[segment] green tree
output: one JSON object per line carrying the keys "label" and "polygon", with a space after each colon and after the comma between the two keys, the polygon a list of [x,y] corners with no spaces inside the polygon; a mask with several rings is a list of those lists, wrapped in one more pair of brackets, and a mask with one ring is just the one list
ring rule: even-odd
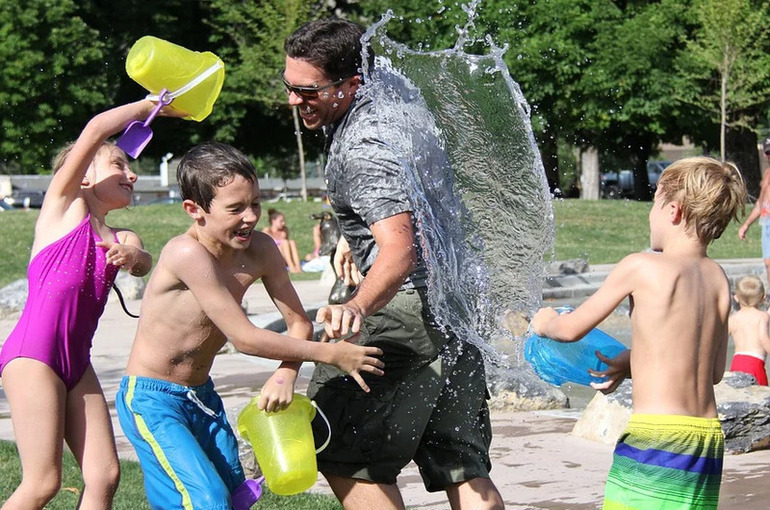
{"label": "green tree", "polygon": [[481,11],[488,27],[498,45],[509,44],[505,59],[513,78],[519,83],[526,98],[532,107],[532,121],[541,151],[548,181],[553,191],[562,187],[560,180],[559,142],[566,139],[570,145],[591,146],[591,141],[583,136],[579,127],[584,120],[583,109],[587,99],[580,81],[593,65],[596,51],[591,45],[598,35],[597,31],[603,19],[615,12],[606,2],[594,0],[550,0],[542,2],[529,2],[513,3],[506,0],[492,1]]}
{"label": "green tree", "polygon": [[110,102],[110,87],[102,71],[106,45],[100,40],[98,31],[87,25],[77,13],[77,5],[71,0],[0,0],[0,66],[3,70],[0,76],[0,164],[10,171],[29,174],[49,170],[51,156],[66,142],[76,137],[86,119],[97,109]]}
{"label": "green tree", "polygon": [[[697,0],[692,6],[692,13],[696,26],[693,36],[687,43],[687,49],[677,61],[677,69],[683,79],[683,86],[679,88],[678,96],[682,101],[695,106],[707,115],[719,128],[719,143],[721,159],[726,159],[731,151],[728,145],[730,132],[746,132],[754,142],[746,144],[749,148],[756,143],[756,136],[750,134],[770,102],[770,12],[767,2],[752,2],[748,0]],[[751,174],[758,174],[758,158],[754,149],[753,155],[746,154],[740,166]],[[732,143],[740,143],[739,135],[736,140]]]}
{"label": "green tree", "polygon": [[631,164],[634,172],[634,191],[637,199],[649,200],[650,193],[646,164],[654,149],[661,141],[679,142],[684,134],[680,104],[675,97],[675,84],[670,71],[683,48],[687,33],[685,23],[686,5],[679,0],[620,2],[611,6],[605,5],[608,12],[596,28],[598,37],[590,43],[595,60],[579,81],[584,100],[579,106],[581,119],[578,125],[581,136],[603,151],[625,157]]}

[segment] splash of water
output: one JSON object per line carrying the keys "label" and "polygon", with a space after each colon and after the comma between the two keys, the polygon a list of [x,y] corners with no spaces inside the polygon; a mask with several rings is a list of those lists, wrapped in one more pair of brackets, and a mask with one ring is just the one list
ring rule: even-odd
{"label": "splash of water", "polygon": [[[414,51],[387,37],[386,24],[394,17],[390,11],[363,36],[375,55],[374,69],[365,68],[365,91],[372,96],[380,121],[403,126],[398,140],[390,140],[406,171],[415,218],[421,232],[421,246],[430,274],[428,283],[431,306],[440,325],[482,348],[489,361],[503,365],[520,362],[520,348],[512,348],[511,335],[501,327],[505,313],[512,310],[528,314],[541,303],[544,255],[552,246],[554,226],[550,196],[542,164],[531,127],[529,107],[519,87],[510,76],[503,59],[506,48],[499,48],[487,37],[488,55],[472,55],[464,52],[477,3],[468,6],[469,24],[458,30],[458,41],[453,49],[427,52]],[[518,358],[501,363],[512,353]]]}

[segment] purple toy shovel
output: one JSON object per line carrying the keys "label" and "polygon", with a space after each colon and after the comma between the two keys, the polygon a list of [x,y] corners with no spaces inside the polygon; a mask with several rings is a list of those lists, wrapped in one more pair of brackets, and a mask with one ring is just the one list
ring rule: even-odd
{"label": "purple toy shovel", "polygon": [[172,102],[173,98],[169,95],[167,89],[162,89],[158,95],[158,102],[156,106],[144,122],[140,121],[134,121],[128,124],[124,132],[117,141],[116,145],[133,158],[136,159],[151,140],[153,133],[149,125],[161,109]]}
{"label": "purple toy shovel", "polygon": [[251,479],[244,481],[231,495],[231,499],[234,510],[249,510],[260,498],[262,494],[262,489],[261,484],[264,480],[264,476],[261,476],[255,480]]}

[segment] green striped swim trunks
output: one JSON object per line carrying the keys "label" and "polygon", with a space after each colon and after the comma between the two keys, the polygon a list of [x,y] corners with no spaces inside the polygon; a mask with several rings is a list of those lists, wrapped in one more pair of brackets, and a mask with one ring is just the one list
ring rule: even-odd
{"label": "green striped swim trunks", "polygon": [[724,436],[718,419],[668,415],[633,414],[627,428],[620,438],[613,453],[613,463],[607,480],[603,510],[634,509],[644,510],[707,509],[717,509],[721,481],[724,447]]}

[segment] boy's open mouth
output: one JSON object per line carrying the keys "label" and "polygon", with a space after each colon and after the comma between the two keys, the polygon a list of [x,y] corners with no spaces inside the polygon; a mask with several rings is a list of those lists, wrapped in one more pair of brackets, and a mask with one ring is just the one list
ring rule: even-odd
{"label": "boy's open mouth", "polygon": [[243,229],[235,230],[234,234],[237,238],[246,239],[248,239],[251,235],[253,231],[253,228],[247,228]]}

